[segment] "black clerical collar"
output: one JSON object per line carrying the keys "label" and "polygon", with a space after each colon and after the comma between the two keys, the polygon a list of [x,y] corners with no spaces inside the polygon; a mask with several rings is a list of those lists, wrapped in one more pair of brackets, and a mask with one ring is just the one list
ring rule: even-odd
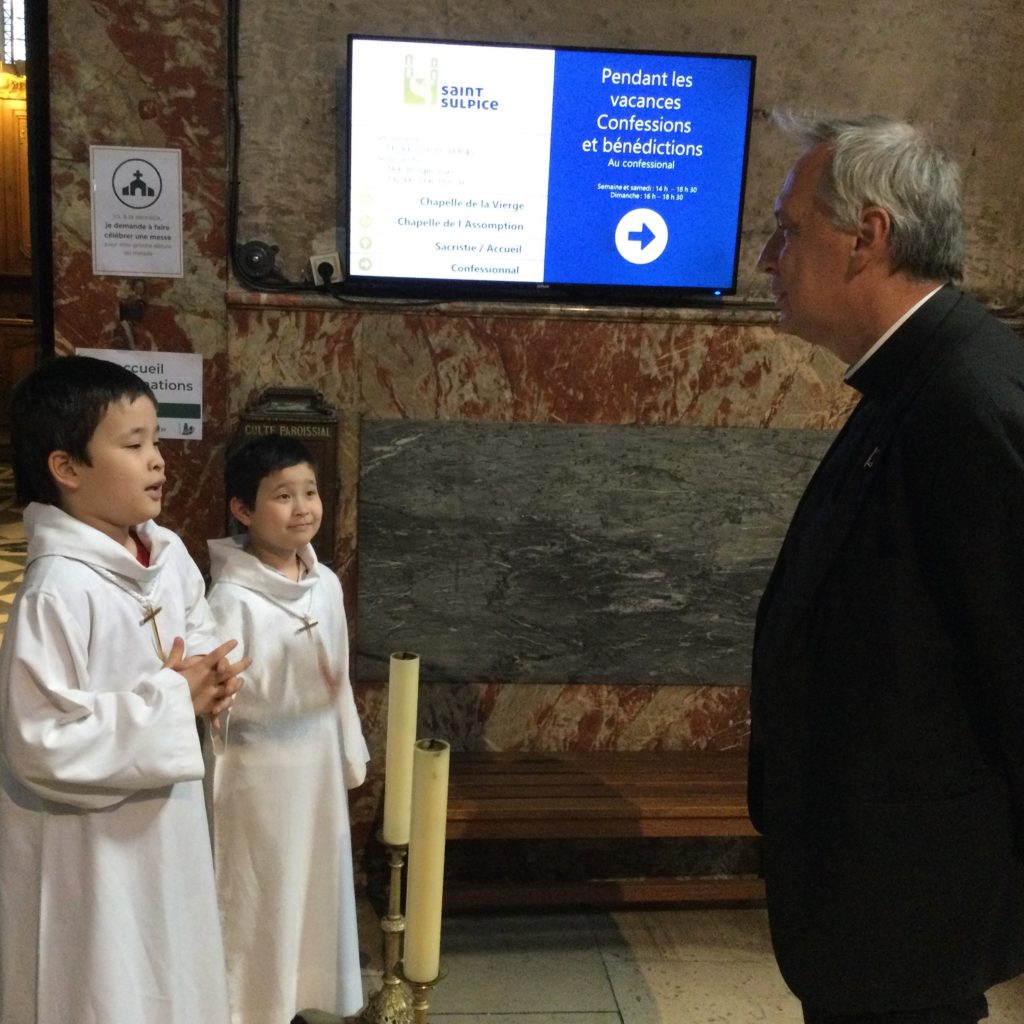
{"label": "black clerical collar", "polygon": [[933,288],[905,311],[868,349],[861,357],[844,372],[844,381],[848,381],[881,347],[913,314],[941,289],[942,284]]}
{"label": "black clerical collar", "polygon": [[960,291],[950,285],[945,285],[925,299],[916,310],[895,329],[891,335],[845,377],[847,383],[867,397],[883,400],[899,391],[909,375],[917,371],[920,356],[930,349],[934,331],[961,297]]}

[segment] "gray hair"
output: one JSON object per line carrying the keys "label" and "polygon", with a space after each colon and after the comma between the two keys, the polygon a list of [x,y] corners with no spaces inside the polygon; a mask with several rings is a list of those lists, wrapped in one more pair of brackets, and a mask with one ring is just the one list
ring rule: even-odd
{"label": "gray hair", "polygon": [[779,111],[773,117],[784,132],[807,147],[824,144],[831,148],[832,158],[818,193],[836,227],[854,231],[866,206],[884,208],[891,218],[891,254],[893,268],[923,281],[955,280],[963,277],[964,249],[961,174],[953,159],[914,126],[875,114],[853,119],[836,119]]}

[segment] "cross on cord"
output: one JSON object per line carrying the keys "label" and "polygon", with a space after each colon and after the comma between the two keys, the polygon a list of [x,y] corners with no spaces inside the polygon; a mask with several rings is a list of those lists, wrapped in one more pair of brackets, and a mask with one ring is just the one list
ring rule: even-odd
{"label": "cross on cord", "polygon": [[150,606],[144,616],[140,621],[140,625],[144,626],[147,622],[151,625],[157,653],[162,662],[166,662],[168,656],[163,647],[155,617],[162,611],[162,607],[154,607]]}

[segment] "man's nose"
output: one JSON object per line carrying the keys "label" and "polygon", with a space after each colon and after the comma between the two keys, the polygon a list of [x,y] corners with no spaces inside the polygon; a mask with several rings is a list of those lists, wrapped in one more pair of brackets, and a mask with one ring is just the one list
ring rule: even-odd
{"label": "man's nose", "polygon": [[765,243],[759,256],[757,263],[757,268],[763,272],[768,273],[774,273],[777,268],[777,257],[781,232],[777,227]]}

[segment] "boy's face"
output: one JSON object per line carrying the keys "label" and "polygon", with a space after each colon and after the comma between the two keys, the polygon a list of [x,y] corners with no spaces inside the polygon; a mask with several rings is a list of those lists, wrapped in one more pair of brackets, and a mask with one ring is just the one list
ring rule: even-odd
{"label": "boy's face", "polygon": [[280,557],[291,557],[312,540],[320,527],[323,511],[314,469],[308,463],[300,463],[267,475],[259,483],[254,508],[250,509],[237,499],[232,499],[231,509],[236,518],[249,530],[250,542],[257,551]]}
{"label": "boy's face", "polygon": [[109,405],[100,420],[87,446],[90,465],[67,459],[56,474],[61,487],[63,508],[70,514],[123,543],[130,529],[160,514],[165,479],[164,460],[159,448],[156,408],[148,398],[140,397],[132,401],[124,398]]}

